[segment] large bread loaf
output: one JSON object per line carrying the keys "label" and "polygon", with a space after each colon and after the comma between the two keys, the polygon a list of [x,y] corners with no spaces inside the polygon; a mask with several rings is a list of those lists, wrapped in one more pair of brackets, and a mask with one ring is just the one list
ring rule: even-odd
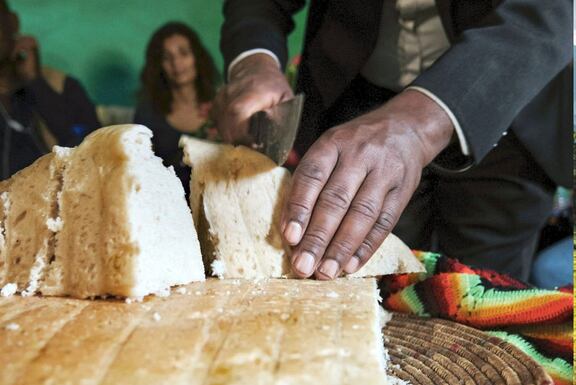
{"label": "large bread loaf", "polygon": [[141,303],[128,304],[118,300],[87,301],[65,298],[10,297],[0,299],[0,385],[86,384],[111,385],[319,385],[383,385],[387,383],[378,294],[374,279],[340,279],[328,282],[308,280],[227,280],[210,279],[175,289],[167,298],[148,297]]}

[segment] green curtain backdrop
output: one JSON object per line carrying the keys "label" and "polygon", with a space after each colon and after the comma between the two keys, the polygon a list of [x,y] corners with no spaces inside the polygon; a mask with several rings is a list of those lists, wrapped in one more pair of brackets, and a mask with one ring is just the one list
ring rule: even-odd
{"label": "green curtain backdrop", "polygon": [[[222,69],[222,59],[218,48],[220,27],[223,19],[221,12],[223,0],[8,0],[11,7],[20,17],[22,33],[35,35],[40,44],[42,64],[60,69],[79,79],[87,89],[92,99],[98,104],[133,105],[135,93],[138,87],[138,77],[143,62],[145,46],[154,30],[167,21],[176,20],[185,22],[198,31],[204,43],[212,54],[220,70]],[[296,16],[296,28],[289,41],[290,57],[300,52],[305,20],[305,10]]]}

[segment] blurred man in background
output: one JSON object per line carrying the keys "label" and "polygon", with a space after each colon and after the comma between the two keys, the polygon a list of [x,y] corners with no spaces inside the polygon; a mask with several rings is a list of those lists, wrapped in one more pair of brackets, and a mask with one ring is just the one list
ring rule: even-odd
{"label": "blurred man in background", "polygon": [[37,158],[51,150],[52,145],[74,146],[80,143],[84,136],[100,126],[94,106],[80,83],[76,80],[56,70],[41,67],[38,43],[32,36],[19,36],[19,20],[17,15],[10,10],[6,0],[0,0],[0,143],[1,179],[6,179],[14,173],[34,162]]}

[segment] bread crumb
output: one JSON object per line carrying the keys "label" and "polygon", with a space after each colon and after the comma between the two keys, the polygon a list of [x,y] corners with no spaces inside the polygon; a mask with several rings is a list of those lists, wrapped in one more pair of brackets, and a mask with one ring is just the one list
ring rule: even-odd
{"label": "bread crumb", "polygon": [[20,294],[24,297],[33,296],[37,291],[39,286],[39,282],[42,277],[46,263],[45,255],[38,253],[35,257],[33,265],[30,270],[29,279],[29,286]]}
{"label": "bread crumb", "polygon": [[359,325],[355,324],[354,324],[350,327],[354,330],[358,330],[360,327]]}
{"label": "bread crumb", "polygon": [[327,325],[322,325],[322,330],[324,330],[325,331],[330,329],[331,328]]}
{"label": "bread crumb", "polygon": [[47,227],[50,231],[55,233],[60,231],[61,229],[62,231],[63,224],[63,220],[59,217],[55,217],[57,218],[48,218],[46,222]]}
{"label": "bread crumb", "polygon": [[392,313],[387,311],[381,306],[379,306],[379,309],[380,325],[382,329],[392,318]]}
{"label": "bread crumb", "polygon": [[392,376],[388,374],[387,378],[388,384],[389,385],[411,385],[409,382],[402,380],[396,377]]}
{"label": "bread crumb", "polygon": [[143,301],[143,297],[141,296],[137,297],[128,297],[124,299],[125,303],[129,304],[138,302],[142,302]]}
{"label": "bread crumb", "polygon": [[165,287],[153,293],[155,295],[158,297],[166,297],[170,296],[170,289],[169,287]]}
{"label": "bread crumb", "polygon": [[202,295],[202,292],[200,291],[195,291],[195,295],[200,296],[198,295]]}
{"label": "bread crumb", "polygon": [[331,291],[326,294],[326,297],[331,298],[338,298],[339,296],[339,294],[333,291]]}
{"label": "bread crumb", "polygon": [[187,289],[184,287],[177,287],[179,288],[175,289],[175,292],[179,294],[183,295],[187,294]]}
{"label": "bread crumb", "polygon": [[0,296],[5,297],[9,297],[15,294],[17,290],[17,285],[14,283],[6,283],[8,284],[4,285],[0,291]]}
{"label": "bread crumb", "polygon": [[11,205],[8,192],[3,192],[0,196],[0,200],[2,200],[3,206],[3,208],[5,216],[7,216]]}
{"label": "bread crumb", "polygon": [[287,321],[290,317],[291,316],[287,313],[282,313],[280,317],[281,320],[283,321]]}
{"label": "bread crumb", "polygon": [[20,325],[12,322],[13,323],[8,323],[5,327],[6,330],[15,331],[19,330],[20,329]]}
{"label": "bread crumb", "polygon": [[216,259],[211,263],[212,275],[216,276],[220,279],[224,279],[224,275],[226,272],[226,266],[224,262],[220,260]]}
{"label": "bread crumb", "polygon": [[73,148],[59,146],[57,145],[56,145],[52,147],[52,152],[59,156],[65,157],[71,154]]}
{"label": "bread crumb", "polygon": [[159,313],[158,312],[154,312],[153,315],[154,322],[155,321],[157,322],[161,320],[161,317]]}

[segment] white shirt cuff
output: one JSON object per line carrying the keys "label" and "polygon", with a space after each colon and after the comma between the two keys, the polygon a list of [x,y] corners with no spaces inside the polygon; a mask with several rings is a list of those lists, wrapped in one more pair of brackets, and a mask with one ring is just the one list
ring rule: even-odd
{"label": "white shirt cuff", "polygon": [[245,58],[252,55],[260,53],[266,54],[270,56],[275,60],[278,65],[279,69],[281,66],[280,62],[277,56],[271,51],[267,49],[257,48],[255,49],[251,49],[244,52],[240,54],[229,64],[227,72],[227,79],[229,79],[232,68],[239,62]]}
{"label": "white shirt cuff", "polygon": [[428,90],[424,88],[415,86],[410,86],[405,89],[412,89],[420,92],[424,94],[430,98],[434,101],[446,112],[450,119],[453,125],[457,135],[462,153],[467,156],[471,154],[465,137],[461,127],[457,119],[452,112],[448,106],[444,104],[444,102],[434,94]]}

